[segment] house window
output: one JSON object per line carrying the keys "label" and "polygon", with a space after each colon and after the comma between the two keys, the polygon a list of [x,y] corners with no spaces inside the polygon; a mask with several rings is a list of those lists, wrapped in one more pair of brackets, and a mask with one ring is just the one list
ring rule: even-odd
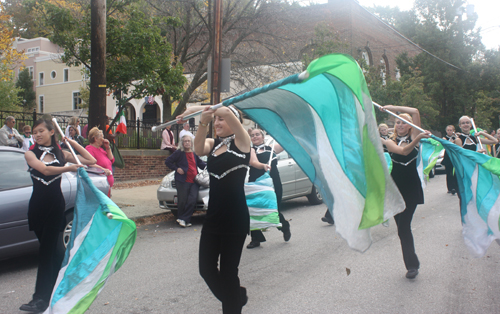
{"label": "house window", "polygon": [[32,53],[37,52],[41,49],[39,47],[35,47],[33,48],[29,48],[27,49],[27,53]]}
{"label": "house window", "polygon": [[81,109],[81,108],[82,101],[80,97],[80,92],[73,92],[73,109]]}
{"label": "house window", "polygon": [[63,74],[63,80],[64,82],[68,82],[69,80],[69,69],[64,69]]}
{"label": "house window", "polygon": [[40,72],[39,75],[39,84],[40,86],[44,85],[44,72]]}
{"label": "house window", "polygon": [[45,96],[41,95],[39,97],[39,111],[40,113],[44,113],[44,97]]}
{"label": "house window", "polygon": [[32,66],[28,67],[29,69],[30,78],[33,79],[34,79],[34,68],[35,67]]}
{"label": "house window", "polygon": [[57,75],[56,71],[51,71],[51,78],[54,79],[55,79]]}

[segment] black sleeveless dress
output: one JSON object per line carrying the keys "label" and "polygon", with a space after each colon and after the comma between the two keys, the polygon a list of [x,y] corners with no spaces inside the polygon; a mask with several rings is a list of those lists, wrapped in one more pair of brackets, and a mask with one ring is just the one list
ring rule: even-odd
{"label": "black sleeveless dress", "polygon": [[[270,177],[272,178],[277,200],[278,207],[281,202],[283,191],[280,177],[279,172],[277,168],[277,158],[275,153],[273,151],[273,159],[271,163]],[[252,148],[255,150],[257,158],[261,163],[265,164],[269,164],[270,155],[272,150],[271,146],[262,145]],[[249,182],[254,182],[261,176],[265,173],[265,169],[258,169],[250,166],[249,175]]]}
{"label": "black sleeveless dress", "polygon": [[[40,231],[45,227],[55,228],[63,232],[65,223],[64,210],[65,212],[65,201],[61,189],[61,175],[47,176],[32,168],[29,168],[33,184],[33,192],[29,203],[28,218],[29,229],[33,231]],[[32,151],[39,160],[43,162],[48,166],[62,167],[66,164],[63,156],[59,156],[60,161],[52,152],[52,147],[47,147],[36,145]],[[44,162],[44,158],[47,154],[52,154],[55,159],[51,162]]]}
{"label": "black sleeveless dress", "polygon": [[[390,153],[393,164],[391,175],[399,190],[406,204],[424,204],[424,196],[421,183],[421,180],[417,171],[418,148],[416,146],[409,155],[406,156],[393,153]],[[404,139],[397,144],[399,145],[405,141]],[[411,142],[411,139],[407,138],[406,142]]]}
{"label": "black sleeveless dress", "polygon": [[[214,146],[207,160],[207,168],[210,175],[210,182],[209,201],[207,213],[202,232],[221,234],[245,235],[249,233],[250,223],[250,218],[245,196],[244,185],[246,174],[248,170],[250,158],[250,153],[242,153],[234,143],[234,135],[223,139],[218,138],[214,140]],[[227,145],[227,151],[219,155],[215,155],[215,151],[222,145]]]}
{"label": "black sleeveless dress", "polygon": [[[460,134],[459,137],[461,139],[462,143],[462,147],[465,149],[475,151],[477,150],[477,146],[478,142],[477,138],[475,136],[469,135]],[[466,140],[468,139],[473,143],[466,143]]]}

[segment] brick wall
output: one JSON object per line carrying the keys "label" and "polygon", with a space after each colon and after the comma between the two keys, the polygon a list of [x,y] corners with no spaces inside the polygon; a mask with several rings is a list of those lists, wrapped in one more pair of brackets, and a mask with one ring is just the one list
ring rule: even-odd
{"label": "brick wall", "polygon": [[157,150],[128,150],[122,149],[120,152],[125,162],[125,168],[123,169],[115,168],[114,177],[116,182],[132,180],[147,179],[159,179],[165,176],[170,170],[165,166],[164,161],[171,153],[167,151]]}

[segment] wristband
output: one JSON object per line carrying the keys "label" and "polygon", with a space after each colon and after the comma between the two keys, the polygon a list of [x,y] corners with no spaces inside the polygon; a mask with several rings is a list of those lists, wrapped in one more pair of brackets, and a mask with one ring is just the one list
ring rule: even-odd
{"label": "wristband", "polygon": [[202,127],[207,127],[208,125],[208,123],[205,124],[200,121],[199,125],[204,126]]}

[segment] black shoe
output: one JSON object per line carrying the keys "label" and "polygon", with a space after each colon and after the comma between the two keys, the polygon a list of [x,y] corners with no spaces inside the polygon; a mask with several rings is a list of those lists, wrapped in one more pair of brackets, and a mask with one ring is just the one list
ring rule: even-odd
{"label": "black shoe", "polygon": [[451,191],[447,191],[448,194],[451,194],[453,192]]}
{"label": "black shoe", "polygon": [[257,247],[261,246],[260,245],[260,242],[256,241],[252,241],[247,245],[247,249],[251,249]]}
{"label": "black shoe", "polygon": [[25,311],[36,313],[42,313],[46,310],[48,306],[48,302],[45,301],[40,299],[36,299],[38,300],[32,300],[27,304],[23,304],[20,308],[20,310]]}
{"label": "black shoe", "polygon": [[457,193],[455,189],[454,188],[451,192],[452,195],[455,195]]}
{"label": "black shoe", "polygon": [[331,225],[334,225],[334,221],[333,219],[329,219],[329,218],[325,216],[320,219],[324,222],[326,222]]}
{"label": "black shoe", "polygon": [[406,275],[406,278],[410,279],[414,279],[418,274],[418,269],[409,269]]}
{"label": "black shoe", "polygon": [[247,291],[245,287],[240,287],[240,296],[242,307],[246,305],[248,301]]}
{"label": "black shoe", "polygon": [[291,233],[289,228],[285,231],[283,231],[283,237],[285,242],[288,242],[289,241],[291,237]]}

